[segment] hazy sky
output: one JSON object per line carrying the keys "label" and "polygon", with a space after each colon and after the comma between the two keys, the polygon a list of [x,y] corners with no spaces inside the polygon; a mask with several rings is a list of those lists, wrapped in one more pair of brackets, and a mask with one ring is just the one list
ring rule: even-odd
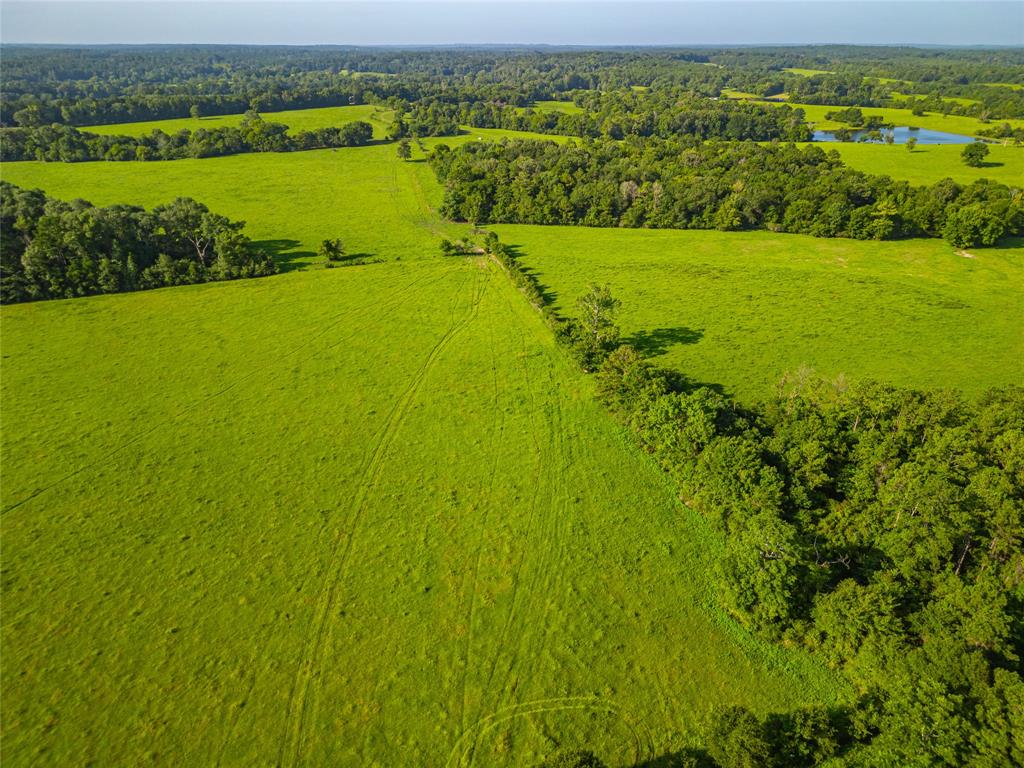
{"label": "hazy sky", "polygon": [[861,2],[720,0],[716,2],[614,2],[607,0],[508,2],[497,0],[450,2],[379,0],[375,2],[254,2],[248,0],[173,2],[138,0],[131,2],[0,0],[0,39],[8,43],[240,43],[263,44],[363,44],[535,43],[597,45],[747,44],[802,43],[894,43],[960,45],[1024,45],[1024,0],[958,2],[865,0]]}

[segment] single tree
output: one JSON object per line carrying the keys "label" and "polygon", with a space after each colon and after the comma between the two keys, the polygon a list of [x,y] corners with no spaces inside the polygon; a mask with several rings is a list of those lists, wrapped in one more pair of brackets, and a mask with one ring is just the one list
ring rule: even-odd
{"label": "single tree", "polygon": [[403,160],[409,160],[411,157],[411,142],[407,139],[403,138],[399,143],[397,149],[397,156]]}
{"label": "single tree", "polygon": [[912,136],[906,140],[905,146],[908,152],[913,152],[916,146],[917,142],[917,138]]}
{"label": "single tree", "polygon": [[984,163],[985,158],[989,153],[989,148],[984,142],[975,142],[965,146],[961,154],[964,163],[971,167],[981,167]]}
{"label": "single tree", "polygon": [[574,350],[581,365],[585,370],[595,370],[616,346],[619,338],[619,329],[614,320],[621,302],[612,296],[608,286],[591,285],[589,291],[577,299],[579,318],[572,333]]}
{"label": "single tree", "polygon": [[199,120],[202,116],[201,109],[198,104],[193,104],[190,109],[190,114],[191,118]]}
{"label": "single tree", "polygon": [[341,261],[345,257],[345,252],[342,241],[339,237],[334,239],[326,239],[322,241],[318,251],[319,256],[329,262]]}

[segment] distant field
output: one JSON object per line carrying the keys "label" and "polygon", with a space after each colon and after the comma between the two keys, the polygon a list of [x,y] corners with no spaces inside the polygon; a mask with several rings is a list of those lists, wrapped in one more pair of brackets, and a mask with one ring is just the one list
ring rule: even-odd
{"label": "distant field", "polygon": [[[386,130],[393,118],[393,112],[369,105],[320,108],[261,113],[264,120],[286,124],[292,131],[309,130],[327,127],[333,127],[360,120],[370,122],[374,129],[374,138],[383,138]],[[105,135],[143,136],[158,128],[168,134],[185,129],[192,131],[202,128],[211,130],[216,128],[237,126],[243,120],[244,114],[230,115],[128,123],[83,127],[79,130]]]}
{"label": "distant field", "polygon": [[247,224],[249,235],[276,243],[286,267],[308,263],[319,238],[341,235],[350,251],[371,253],[387,262],[332,270],[310,268],[264,279],[2,308],[3,335],[4,607],[2,668],[5,766],[198,764],[529,766],[556,744],[588,744],[614,765],[629,765],[693,743],[711,705],[743,702],[762,712],[846,697],[842,684],[805,656],[756,641],[716,611],[709,576],[720,542],[681,505],[648,460],[625,441],[532,311],[491,264],[437,256],[438,239],[467,231],[436,218],[439,189],[425,163],[397,161],[393,146],[154,163],[4,164],[4,178],[63,197],[151,205],[186,193]]}
{"label": "distant field", "polygon": [[964,164],[961,157],[962,145],[917,145],[912,153],[902,145],[837,142],[817,144],[824,149],[838,151],[844,162],[854,168],[869,173],[885,175],[909,181],[914,184],[928,185],[947,177],[962,183],[969,183],[982,177],[1015,186],[1024,185],[1024,147],[991,145],[985,168],[973,168]]}
{"label": "distant field", "polygon": [[[922,116],[914,116],[911,109],[875,107],[861,107],[866,116],[880,115],[885,122],[900,126],[909,126],[929,129],[970,136],[975,136],[979,130],[990,128],[1005,122],[1014,127],[1024,127],[1024,120],[1006,119],[998,119],[986,124],[975,118],[955,115],[944,116],[940,113],[927,112]],[[723,88],[722,94],[728,98],[761,100],[765,103],[774,104],[784,103],[789,106],[804,110],[805,120],[818,130],[833,130],[850,126],[825,118],[826,113],[842,109],[842,107],[823,105],[812,105],[772,100],[762,100],[752,94]]]}
{"label": "distant field", "polygon": [[767,397],[785,372],[808,366],[829,377],[844,374],[851,379],[873,378],[916,387],[956,387],[974,396],[990,386],[1024,381],[1024,249],[977,249],[975,260],[957,256],[942,241],[869,242],[764,233],[734,233],[519,226],[497,226],[504,241],[515,244],[565,312],[573,312],[573,300],[590,282],[607,283],[623,303],[621,318],[625,337],[656,356],[656,362],[680,370],[697,381],[718,384],[745,400]]}
{"label": "distant field", "polygon": [[1024,89],[1024,84],[1014,83],[984,83],[983,85],[991,86],[996,87],[1003,87],[1018,90]]}
{"label": "distant field", "polygon": [[[908,126],[931,129],[951,133],[973,136],[980,130],[993,127],[1004,122],[1010,123],[1013,127],[1024,127],[1024,120],[996,120],[986,124],[975,118],[955,115],[944,116],[940,113],[928,112],[923,116],[914,116],[911,109],[863,107],[862,111],[867,116],[880,115],[885,122],[901,126]],[[790,106],[804,110],[807,121],[813,124],[815,128],[822,130],[831,130],[848,126],[825,118],[826,113],[842,108],[833,106],[796,104],[787,102]]]}
{"label": "distant field", "polygon": [[561,112],[569,114],[581,114],[584,110],[573,102],[567,101],[540,100],[533,103],[532,107],[538,111]]}
{"label": "distant field", "polygon": [[783,71],[809,77],[821,74],[833,74],[833,72],[829,70],[798,68],[784,68]]}
{"label": "distant field", "polygon": [[[942,96],[940,98],[944,101],[966,106],[967,105],[980,103],[979,100],[960,97]],[[922,94],[910,94],[893,91],[892,96],[897,99],[907,100],[917,98],[923,96]]]}

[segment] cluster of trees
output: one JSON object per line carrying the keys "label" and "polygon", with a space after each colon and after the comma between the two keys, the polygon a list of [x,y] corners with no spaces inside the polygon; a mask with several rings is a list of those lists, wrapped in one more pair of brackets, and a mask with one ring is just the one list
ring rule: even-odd
{"label": "cluster of trees", "polygon": [[[596,394],[676,484],[685,503],[699,511],[723,536],[715,576],[722,605],[748,628],[773,640],[806,647],[850,678],[859,696],[851,706],[833,710],[806,708],[784,715],[757,716],[737,706],[713,712],[704,749],[676,756],[671,764],[728,768],[795,768],[856,756],[855,765],[924,765],[997,767],[1024,763],[1024,684],[1019,671],[1024,647],[1024,387],[991,390],[975,404],[950,391],[919,391],[870,382],[826,381],[802,371],[783,380],[775,397],[765,404],[747,407],[709,388],[692,386],[683,375],[651,366],[633,347],[620,344],[615,314],[619,304],[606,287],[593,286],[578,302],[576,319],[566,321],[554,314],[536,277],[521,268],[511,250],[491,234],[486,245],[587,371],[596,370]],[[601,766],[599,759],[584,751],[554,755],[545,766]]]}
{"label": "cluster of trees", "polygon": [[277,270],[270,255],[254,246],[241,231],[245,222],[233,222],[190,198],[180,198],[147,212],[140,207],[123,205],[96,207],[81,199],[68,203],[48,197],[41,190],[25,190],[6,182],[0,182],[0,300],[4,303],[85,296],[273,274]]}
{"label": "cluster of trees", "polygon": [[483,101],[450,102],[439,98],[424,99],[411,107],[411,111],[392,131],[392,137],[455,135],[461,125],[582,137],[623,139],[629,136],[658,137],[688,136],[700,139],[810,141],[814,132],[805,124],[802,110],[738,101],[722,100],[700,97],[673,88],[655,92],[622,91],[577,95],[576,101],[583,111],[571,112],[525,108],[499,102]]}
{"label": "cluster of trees", "polygon": [[966,186],[947,179],[928,187],[914,187],[905,182],[861,173],[843,165],[838,155],[813,145],[801,148],[788,144],[725,143],[633,138],[625,142],[590,141],[559,146],[553,142],[524,140],[466,144],[454,150],[441,145],[432,153],[431,163],[446,190],[441,212],[453,220],[483,222],[735,230],[754,229],[867,239],[886,239],[915,236],[944,237],[956,247],[990,245],[1003,236],[1024,230],[1024,196],[1021,191],[982,179]]}
{"label": "cluster of trees", "polygon": [[287,125],[263,120],[258,113],[248,111],[238,127],[223,127],[212,129],[182,130],[174,134],[168,134],[158,129],[139,137],[100,135],[81,131],[70,126],[56,124],[37,128],[16,128],[0,129],[0,161],[31,160],[73,162],[102,160],[111,161],[140,161],[211,157],[249,152],[280,152],[365,145],[372,140],[372,126],[362,120],[342,125],[289,134]]}

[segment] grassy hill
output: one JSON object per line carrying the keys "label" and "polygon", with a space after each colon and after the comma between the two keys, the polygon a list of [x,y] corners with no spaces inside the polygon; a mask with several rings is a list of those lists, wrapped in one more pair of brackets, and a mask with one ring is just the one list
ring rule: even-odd
{"label": "grassy hill", "polygon": [[436,256],[438,238],[466,231],[438,220],[431,206],[440,194],[425,163],[399,163],[391,146],[161,163],[6,164],[5,178],[64,197],[148,204],[189,193],[233,218],[247,219],[249,234],[279,249],[285,266],[304,266],[319,238],[341,235],[352,252],[370,252],[386,262],[339,269],[305,268],[271,278],[3,308],[4,609],[2,666],[5,765],[251,764],[528,765],[556,744],[588,743],[615,765],[655,756],[695,741],[695,730],[715,702],[744,702],[763,712],[847,696],[842,684],[804,656],[755,641],[715,609],[708,576],[719,541],[675,499],[657,471],[618,433],[533,311],[491,264]]}

